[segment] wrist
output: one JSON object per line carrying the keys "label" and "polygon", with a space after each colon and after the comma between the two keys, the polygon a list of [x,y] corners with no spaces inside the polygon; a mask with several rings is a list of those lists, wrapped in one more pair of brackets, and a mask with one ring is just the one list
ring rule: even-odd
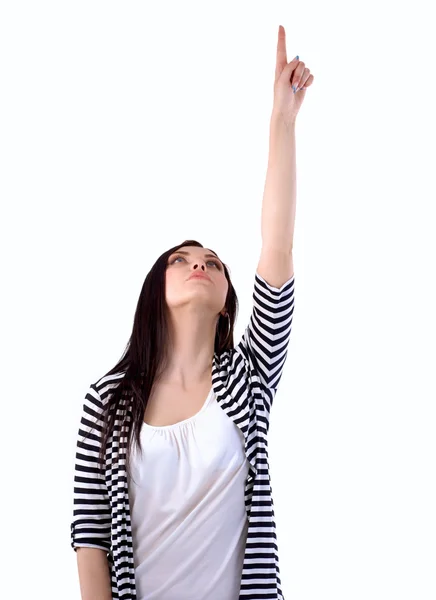
{"label": "wrist", "polygon": [[273,109],[271,115],[270,121],[270,125],[271,129],[278,130],[282,129],[287,130],[291,130],[295,129],[296,117],[291,118],[287,117],[282,113],[276,109]]}
{"label": "wrist", "polygon": [[282,131],[291,132],[295,131],[296,117],[287,117],[277,110],[273,109],[271,114],[270,125],[270,131],[279,133]]}

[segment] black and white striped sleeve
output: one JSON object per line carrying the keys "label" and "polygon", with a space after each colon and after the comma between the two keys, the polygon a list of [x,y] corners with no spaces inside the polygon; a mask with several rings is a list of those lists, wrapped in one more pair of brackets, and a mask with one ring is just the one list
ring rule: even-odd
{"label": "black and white striped sleeve", "polygon": [[294,306],[294,275],[279,288],[270,285],[256,271],[255,276],[253,296],[253,306],[250,319],[240,342],[235,350],[241,353],[248,362],[250,370],[250,376],[255,377],[263,391],[263,399],[265,411],[270,414],[272,402],[282,375],[287,354],[293,318]]}
{"label": "black and white striped sleeve", "polygon": [[98,467],[98,454],[100,449],[102,426],[102,412],[103,406],[101,398],[93,383],[87,393],[84,400],[78,433],[75,461],[73,501],[73,518],[71,524],[71,545],[74,550],[78,547],[94,547],[110,552],[111,540],[111,513],[107,487],[103,475]]}

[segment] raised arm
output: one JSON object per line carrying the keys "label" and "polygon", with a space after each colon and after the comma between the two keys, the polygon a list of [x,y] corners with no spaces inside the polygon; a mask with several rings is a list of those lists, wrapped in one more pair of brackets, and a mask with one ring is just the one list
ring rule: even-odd
{"label": "raised arm", "polygon": [[257,271],[270,285],[279,288],[293,275],[294,271],[292,254],[296,207],[296,154],[295,127],[297,115],[305,96],[305,90],[312,84],[314,77],[297,56],[291,62],[287,63],[286,43],[284,27],[280,26],[278,36],[274,90],[274,101],[270,124],[269,149],[268,165],[263,197],[261,223],[262,249]]}
{"label": "raised arm", "polygon": [[280,25],[278,36],[273,108],[270,122],[269,155],[262,207],[261,226],[262,248],[254,283],[252,315],[239,344],[235,348],[247,361],[251,383],[257,383],[267,423],[272,405],[284,367],[292,325],[294,309],[294,286],[293,245],[296,205],[296,171],[295,128],[296,118],[305,95],[305,90],[312,84],[314,77],[297,57],[287,64],[285,29]]}

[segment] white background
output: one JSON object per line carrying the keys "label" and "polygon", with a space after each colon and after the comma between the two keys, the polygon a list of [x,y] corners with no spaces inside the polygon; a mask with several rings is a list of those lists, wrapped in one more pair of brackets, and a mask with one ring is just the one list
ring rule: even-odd
{"label": "white background", "polygon": [[241,306],[234,336],[238,343],[251,312],[254,275],[261,249],[260,216],[266,168],[278,25],[285,26],[289,61],[298,53],[315,78],[297,119],[297,208],[294,244],[295,310],[288,357],[271,419],[270,456],[283,590],[286,600],[432,599],[436,598],[435,387],[436,294],[434,60],[434,25],[428,12],[430,3],[262,2],[75,2],[3,2],[0,13],[1,282],[2,396],[2,598],[64,600],[80,598],[76,556],[70,544],[75,443],[81,408],[87,388],[119,361],[131,332],[134,312],[143,281],[160,253],[190,237],[213,249],[228,264]]}

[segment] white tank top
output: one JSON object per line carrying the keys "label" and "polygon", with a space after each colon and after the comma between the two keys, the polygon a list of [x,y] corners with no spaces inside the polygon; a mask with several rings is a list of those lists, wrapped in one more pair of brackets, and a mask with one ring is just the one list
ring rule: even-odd
{"label": "white tank top", "polygon": [[132,477],[129,481],[129,491],[137,600],[238,600],[239,596],[247,532],[247,520],[244,497],[245,485],[249,464],[245,455],[243,434],[218,404],[212,388],[202,408],[194,417],[169,426],[155,427],[144,423],[141,430],[142,457],[134,445],[132,452]]}

